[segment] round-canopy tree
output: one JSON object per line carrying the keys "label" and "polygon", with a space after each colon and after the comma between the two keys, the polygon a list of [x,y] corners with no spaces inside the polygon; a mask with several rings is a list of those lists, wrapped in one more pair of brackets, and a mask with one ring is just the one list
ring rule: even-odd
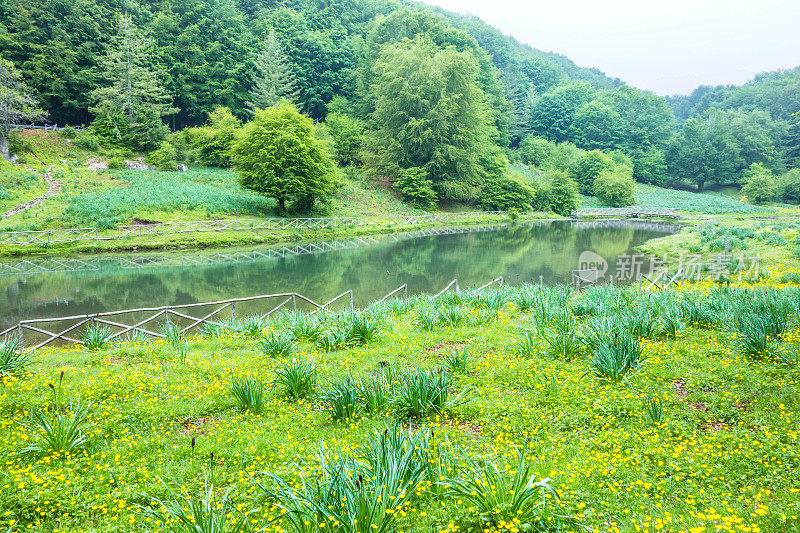
{"label": "round-canopy tree", "polygon": [[277,200],[280,213],[285,213],[287,201],[291,202],[294,210],[306,211],[312,207],[315,201],[326,201],[332,196],[336,183],[336,168],[324,142],[316,137],[313,120],[299,113],[295,106],[287,102],[282,102],[275,106],[256,111],[253,120],[244,126],[231,147],[231,162],[240,175],[242,186]]}

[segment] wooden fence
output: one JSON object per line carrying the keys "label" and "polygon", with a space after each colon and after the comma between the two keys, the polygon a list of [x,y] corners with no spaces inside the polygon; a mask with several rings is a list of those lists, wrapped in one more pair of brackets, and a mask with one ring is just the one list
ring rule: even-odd
{"label": "wooden fence", "polygon": [[6,218],[13,215],[35,206],[60,193],[61,189],[60,183],[48,174],[45,174],[44,178],[48,186],[48,191],[42,195],[34,198],[22,204],[20,204],[5,212],[0,215],[0,219]]}
{"label": "wooden fence", "polygon": [[[243,316],[242,309],[248,303],[250,311],[259,309],[253,314],[265,319],[283,308],[310,315],[321,313],[333,313],[333,305],[344,300],[346,307],[354,308],[353,290],[348,290],[326,302],[319,303],[296,292],[281,293],[229,299],[209,302],[131,309],[62,317],[21,320],[17,325],[0,332],[0,340],[5,341],[11,336],[17,336],[20,351],[30,353],[42,347],[60,342],[84,344],[83,338],[89,328],[104,326],[109,328],[109,342],[126,334],[134,334],[164,339],[166,334],[160,331],[157,323],[161,321],[161,329],[167,324],[176,324],[182,334],[204,324],[223,326],[222,320],[237,320],[237,303],[239,307],[239,316]],[[400,293],[407,297],[407,285],[403,284],[369,306],[374,305]],[[438,297],[448,290],[459,291],[459,282],[455,279],[433,297]],[[482,290],[492,285],[504,283],[501,276],[475,290]]]}
{"label": "wooden fence", "polygon": [[635,206],[620,208],[584,208],[576,210],[572,213],[573,218],[588,217],[621,217],[630,218],[649,217],[670,218],[679,219],[681,217],[675,208],[658,208]]}
{"label": "wooden fence", "polygon": [[439,213],[437,214],[384,217],[291,218],[215,220],[145,224],[121,226],[114,232],[103,232],[93,228],[72,228],[51,230],[0,232],[0,245],[32,246],[48,246],[56,243],[86,241],[104,241],[152,235],[178,234],[196,232],[245,231],[282,229],[319,229],[345,227],[400,227],[434,223],[460,222],[492,217],[507,217],[506,211],[485,211],[478,212]]}

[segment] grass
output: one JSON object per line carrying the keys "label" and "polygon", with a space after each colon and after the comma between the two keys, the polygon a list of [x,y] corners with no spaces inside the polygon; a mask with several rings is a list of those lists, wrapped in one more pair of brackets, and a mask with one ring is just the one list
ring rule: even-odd
{"label": "grass", "polygon": [[[187,336],[183,359],[166,339],[112,343],[92,352],[83,346],[37,351],[28,373],[2,377],[0,396],[0,452],[6,458],[0,476],[1,527],[35,531],[181,530],[181,512],[192,522],[239,524],[268,531],[334,529],[336,519],[350,531],[367,516],[382,531],[568,531],[661,530],[731,530],[792,531],[800,514],[798,459],[800,404],[798,363],[789,356],[800,348],[796,288],[719,290],[704,282],[673,291],[644,293],[602,287],[574,295],[562,288],[505,287],[482,293],[465,292],[436,304],[421,296],[374,312],[385,333],[366,345],[347,345],[328,353],[308,339],[297,339],[292,360],[266,356],[260,348],[264,335],[290,335],[299,322],[286,316],[269,319],[259,337],[221,327],[211,337]],[[93,403],[76,425],[88,442],[66,456],[44,445],[34,453],[20,453],[44,437],[29,413],[72,420],[68,402],[49,402],[49,383],[59,383],[59,395]],[[580,378],[621,327],[641,350],[637,366],[620,381]],[[765,329],[784,357],[753,359],[735,343],[745,322],[733,319],[746,311],[769,319]],[[571,320],[584,349],[571,359],[551,357],[538,325],[551,329]],[[439,324],[431,331],[421,330],[415,320],[420,309],[444,309],[454,305],[465,318],[456,324]],[[530,354],[516,354],[512,341],[520,330],[533,331]],[[686,325],[673,336],[660,333],[664,315],[674,315]],[[516,307],[519,291],[538,291],[542,305]],[[645,337],[632,333],[632,317],[650,316]],[[488,325],[470,321],[490,304],[497,310]],[[342,320],[343,314],[314,318],[326,330]],[[244,402],[232,391],[237,383],[246,394]],[[626,344],[612,354],[631,354]],[[701,325],[690,319],[694,315],[706,317]],[[275,394],[266,394],[274,377]],[[593,334],[605,342],[587,342]]]}

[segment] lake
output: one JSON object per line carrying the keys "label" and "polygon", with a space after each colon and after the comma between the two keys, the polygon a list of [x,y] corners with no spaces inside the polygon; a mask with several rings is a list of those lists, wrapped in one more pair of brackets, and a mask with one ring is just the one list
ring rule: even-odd
{"label": "lake", "polygon": [[[614,276],[616,282],[631,282],[637,273],[629,267],[634,248],[650,239],[676,232],[679,226],[658,222],[636,221],[542,221],[483,227],[451,228],[288,245],[108,256],[40,257],[0,263],[0,331],[24,319],[61,316],[144,307],[191,303],[282,292],[297,292],[321,303],[352,288],[357,307],[379,298],[405,283],[409,293],[437,292],[457,277],[461,288],[481,285],[501,275],[509,285],[530,282],[569,283],[572,270],[580,267],[579,257],[587,264],[607,264],[605,277]],[[642,261],[641,270],[648,273],[650,263]]]}

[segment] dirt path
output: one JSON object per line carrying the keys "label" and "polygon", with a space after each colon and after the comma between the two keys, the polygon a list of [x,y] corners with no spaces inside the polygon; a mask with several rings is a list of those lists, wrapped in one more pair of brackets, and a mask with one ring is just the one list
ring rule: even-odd
{"label": "dirt path", "polygon": [[45,173],[43,177],[48,185],[48,191],[42,195],[34,198],[22,204],[20,204],[5,212],[0,215],[0,218],[5,218],[19,213],[29,208],[33,207],[58,194],[61,192],[61,186],[59,182],[53,178],[50,173]]}

